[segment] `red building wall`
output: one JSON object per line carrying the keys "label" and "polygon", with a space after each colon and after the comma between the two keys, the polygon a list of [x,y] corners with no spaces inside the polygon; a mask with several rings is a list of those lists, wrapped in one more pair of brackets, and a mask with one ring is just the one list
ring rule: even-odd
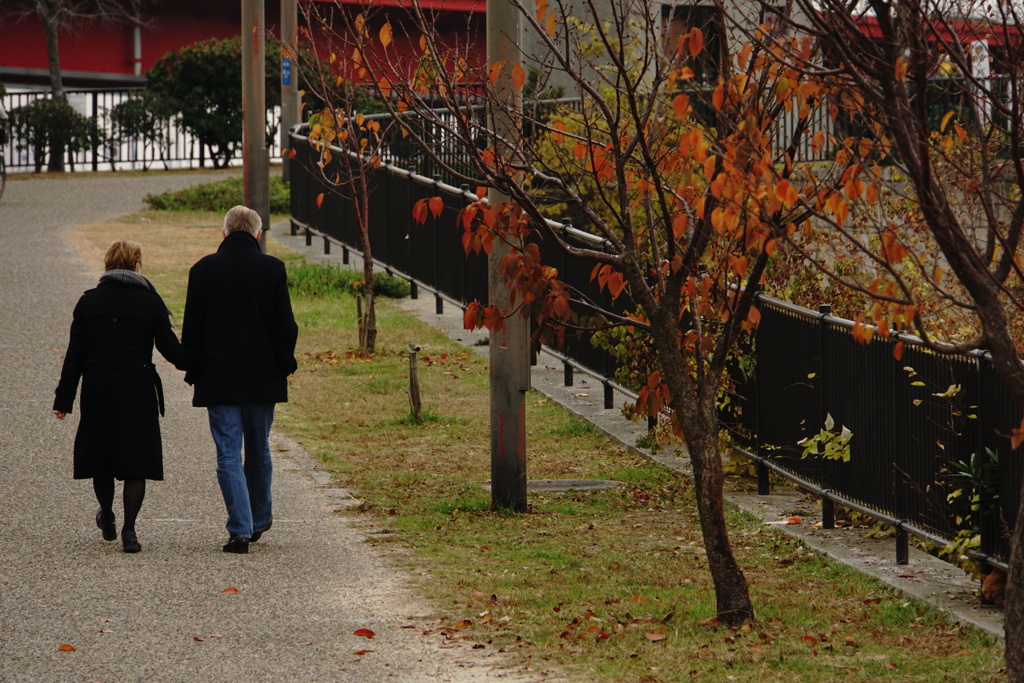
{"label": "red building wall", "polygon": [[[132,23],[81,22],[60,31],[60,59],[66,87],[100,86],[121,87],[131,84],[142,84],[143,78],[135,78],[135,27]],[[145,17],[140,27],[142,75],[167,52],[208,38],[227,38],[240,34],[240,3],[236,0],[161,0],[155,4],[152,16]],[[4,20],[0,25],[0,80],[9,88],[27,84],[44,85],[48,83],[48,64],[44,32],[37,18],[31,16],[21,21]],[[425,0],[444,10],[438,29],[443,34],[440,41],[452,44],[473,41],[471,52],[482,65],[485,50],[484,23],[485,0]],[[384,10],[395,24],[401,23],[408,0],[372,0],[372,6]],[[280,11],[279,0],[267,0],[265,4],[266,26],[271,33],[278,34]],[[396,28],[396,45],[407,53],[416,49]],[[334,0],[316,0],[319,7],[329,9]],[[360,3],[343,0],[344,4],[358,8]]]}

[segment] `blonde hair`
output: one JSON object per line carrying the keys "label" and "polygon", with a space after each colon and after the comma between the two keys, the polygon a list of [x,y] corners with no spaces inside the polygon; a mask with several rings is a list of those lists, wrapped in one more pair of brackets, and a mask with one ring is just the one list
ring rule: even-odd
{"label": "blonde hair", "polygon": [[227,234],[239,231],[245,231],[255,236],[262,228],[262,222],[259,214],[246,206],[239,205],[230,209],[226,214],[224,220],[224,229]]}
{"label": "blonde hair", "polygon": [[140,244],[136,242],[124,239],[117,239],[109,246],[104,259],[105,270],[108,271],[116,269],[134,270],[137,264],[141,264],[141,259],[142,249]]}

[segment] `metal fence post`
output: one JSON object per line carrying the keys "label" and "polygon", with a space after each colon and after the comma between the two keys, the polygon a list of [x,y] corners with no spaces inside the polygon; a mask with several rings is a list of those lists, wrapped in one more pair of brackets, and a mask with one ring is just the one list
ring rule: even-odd
{"label": "metal fence post", "polygon": [[[829,407],[827,403],[826,360],[826,344],[825,340],[827,328],[824,318],[831,314],[831,305],[822,303],[819,307],[819,316],[818,320],[819,328],[819,384],[820,424],[824,424],[829,413]],[[835,502],[826,496],[822,496],[822,528],[827,529],[835,529]],[[822,459],[822,487],[826,491],[832,488],[832,462]]]}
{"label": "metal fence post", "polygon": [[91,135],[92,151],[92,160],[91,167],[94,172],[98,171],[99,143],[99,122],[98,117],[99,113],[98,92],[92,92],[92,112],[93,130]]}

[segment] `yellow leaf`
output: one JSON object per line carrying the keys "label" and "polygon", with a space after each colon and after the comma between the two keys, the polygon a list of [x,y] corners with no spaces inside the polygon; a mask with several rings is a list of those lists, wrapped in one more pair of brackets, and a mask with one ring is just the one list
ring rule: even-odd
{"label": "yellow leaf", "polygon": [[545,30],[549,37],[554,37],[557,29],[557,22],[556,17],[554,12],[549,13],[545,22]]}
{"label": "yellow leaf", "polygon": [[381,28],[379,34],[379,38],[383,48],[387,48],[391,43],[393,39],[393,33],[392,28],[389,22],[385,22]]}
{"label": "yellow leaf", "polygon": [[944,133],[948,124],[950,120],[955,114],[955,112],[951,110],[944,115],[941,121],[940,126],[940,132]]}

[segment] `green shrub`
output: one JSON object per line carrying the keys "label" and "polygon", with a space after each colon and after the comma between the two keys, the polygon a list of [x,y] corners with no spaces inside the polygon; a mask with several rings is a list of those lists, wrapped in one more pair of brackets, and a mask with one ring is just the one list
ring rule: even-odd
{"label": "green shrub", "polygon": [[116,105],[109,111],[109,117],[112,124],[113,133],[109,142],[112,149],[129,140],[133,139],[156,149],[166,169],[167,165],[166,159],[170,143],[169,122],[173,112],[167,111],[164,101],[149,90],[143,90],[142,93]]}
{"label": "green shrub", "polygon": [[[237,37],[225,40],[210,39],[167,53],[147,73],[147,89],[156,95],[164,105],[177,116],[182,126],[210,150],[215,167],[223,167],[231,160],[242,143],[243,114],[241,85],[242,67],[241,39]],[[265,53],[265,80],[266,106],[269,110],[280,103],[279,71],[280,47],[272,41],[267,41]],[[272,139],[277,132],[268,129],[268,138]]]}
{"label": "green shrub", "polygon": [[[147,195],[144,200],[154,210],[178,211],[204,211],[222,213],[234,206],[244,204],[244,187],[242,178],[232,178],[223,181],[195,186],[174,192],[169,192],[156,195]],[[269,189],[271,214],[290,214],[290,202],[289,185],[279,177],[271,177]]]}
{"label": "green shrub", "polygon": [[[289,286],[292,292],[313,296],[329,296],[343,293],[351,295],[361,293],[364,274],[360,271],[342,268],[334,265],[303,262],[296,265],[289,266],[288,273]],[[410,294],[410,285],[406,280],[383,273],[374,273],[374,290],[377,296],[393,298],[404,298]]]}
{"label": "green shrub", "polygon": [[75,152],[89,147],[94,140],[98,141],[99,132],[94,122],[76,111],[67,102],[47,99],[41,99],[13,110],[10,114],[11,126],[20,151],[32,150],[36,173],[40,172],[45,161],[49,158],[50,170],[62,170],[62,157],[65,150]]}

